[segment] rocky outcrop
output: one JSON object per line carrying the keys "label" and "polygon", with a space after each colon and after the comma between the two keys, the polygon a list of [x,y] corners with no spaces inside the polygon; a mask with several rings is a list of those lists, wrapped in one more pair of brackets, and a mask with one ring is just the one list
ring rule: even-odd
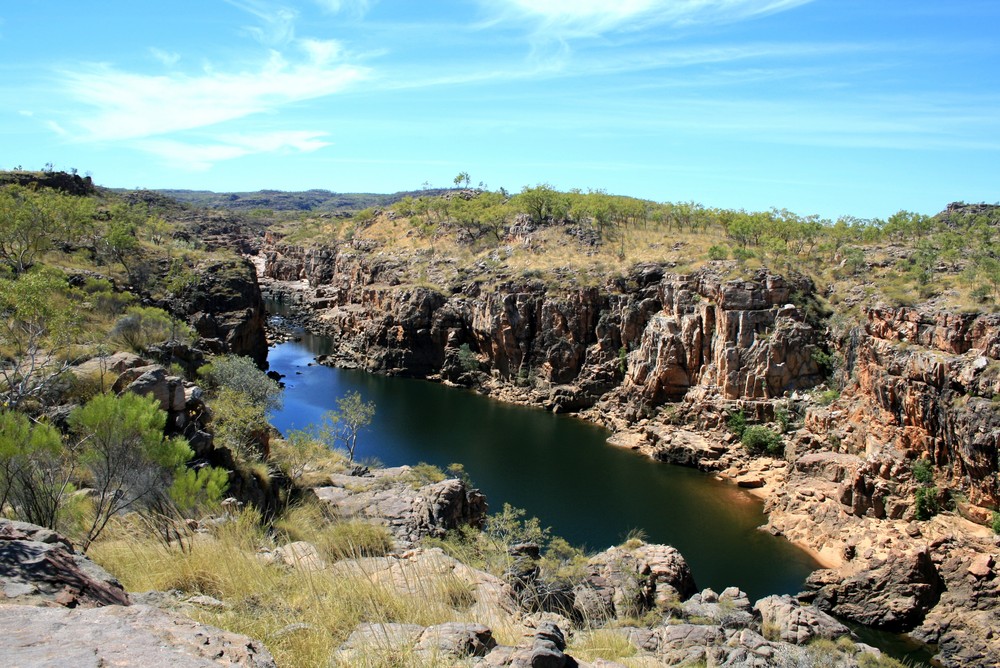
{"label": "rocky outcrop", "polygon": [[144,605],[126,607],[116,606],[87,609],[46,608],[4,604],[0,608],[0,626],[3,630],[3,656],[7,665],[29,668],[58,665],[85,668],[112,666],[143,668],[150,666],[175,666],[187,668],[215,668],[219,666],[244,666],[252,668],[276,668],[276,663],[263,644],[246,636],[228,632]]}
{"label": "rocky outcrop", "polygon": [[96,190],[91,177],[87,176],[82,177],[78,175],[59,171],[4,171],[0,177],[0,185],[15,184],[23,186],[38,188],[39,187],[62,191],[70,195],[81,196],[87,196],[95,194]]}
{"label": "rocky outcrop", "polygon": [[[996,505],[1000,500],[1000,460],[1000,415],[992,400],[1000,391],[1000,315],[982,315],[924,311],[910,308],[867,308],[865,325],[845,339],[843,349],[851,379],[840,400],[831,409],[843,415],[836,433],[855,451],[870,452],[892,448],[912,458],[926,457],[936,468],[938,479],[963,491],[974,504]],[[822,412],[812,418],[817,431],[830,425]]]}
{"label": "rocky outcrop", "polygon": [[214,353],[227,353],[251,357],[261,365],[265,364],[267,353],[264,307],[254,265],[245,259],[210,261],[195,268],[196,282],[182,291],[181,295],[168,306],[170,311],[188,321],[202,339],[201,344]]}
{"label": "rocky outcrop", "polygon": [[807,584],[820,585],[812,602],[820,609],[871,627],[898,632],[910,631],[922,622],[926,614],[939,600],[944,584],[926,549],[907,553],[892,553],[885,562],[846,579],[832,582],[824,582],[826,574],[821,571],[813,575]]}
{"label": "rocky outcrop", "polygon": [[477,490],[471,489],[461,480],[451,479],[425,484],[413,477],[412,469],[405,467],[379,469],[359,475],[331,474],[325,485],[312,488],[312,493],[337,516],[344,518],[361,518],[386,527],[401,545],[412,546],[426,536],[442,537],[448,531],[467,525],[480,527],[485,519],[487,507],[485,497]]}
{"label": "rocky outcrop", "polygon": [[129,597],[115,578],[81,554],[75,552],[70,542],[58,533],[32,524],[0,518],[0,584],[4,598],[22,604],[56,604],[68,607],[89,607],[109,605],[129,605]]}
{"label": "rocky outcrop", "polygon": [[795,601],[789,596],[770,596],[755,602],[754,609],[760,614],[762,626],[782,641],[799,645],[803,645],[816,638],[834,639],[849,634],[849,630],[835,619],[812,606],[804,606]]}
{"label": "rocky outcrop", "polygon": [[690,597],[696,590],[695,583],[687,562],[677,550],[669,546],[643,544],[633,548],[613,547],[590,558],[587,565],[588,573],[573,590],[573,608],[582,619],[598,622],[618,617],[639,616],[656,606],[663,609]]}
{"label": "rocky outcrop", "polygon": [[268,279],[308,282],[312,293],[303,300],[313,313],[308,327],[335,338],[339,346],[327,363],[389,373],[431,377],[458,377],[455,366],[470,363],[454,352],[464,345],[487,374],[480,385],[492,394],[515,393],[518,401],[540,405],[555,411],[577,411],[591,406],[618,388],[618,407],[634,415],[664,403],[685,398],[691,390],[727,399],[767,399],[816,384],[822,378],[814,357],[819,338],[791,300],[814,290],[805,279],[790,281],[763,271],[752,281],[727,281],[707,271],[690,275],[670,274],[660,265],[638,265],[628,277],[595,287],[555,290],[534,279],[504,280],[488,289],[476,282],[451,286],[449,295],[424,287],[403,284],[406,262],[350,244],[327,248],[305,249],[276,243],[266,248],[263,272]]}

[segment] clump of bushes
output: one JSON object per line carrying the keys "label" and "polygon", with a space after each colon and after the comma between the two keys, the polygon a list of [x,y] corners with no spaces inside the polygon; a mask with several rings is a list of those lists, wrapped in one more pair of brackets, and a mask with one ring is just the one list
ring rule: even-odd
{"label": "clump of bushes", "polygon": [[155,344],[170,340],[189,342],[196,336],[190,327],[161,309],[154,307],[137,307],[130,307],[125,315],[118,319],[111,332],[111,338],[135,352],[142,353]]}
{"label": "clump of bushes", "polygon": [[914,477],[916,481],[922,484],[929,484],[933,482],[934,477],[933,466],[929,460],[923,459],[915,461],[911,469]]}
{"label": "clump of bushes", "polygon": [[1000,512],[993,512],[992,528],[995,534],[1000,534]]}
{"label": "clump of bushes", "polygon": [[709,260],[718,261],[727,259],[729,255],[728,250],[724,246],[714,245],[708,249],[707,254]]}
{"label": "clump of bushes", "polygon": [[915,516],[917,520],[925,520],[929,519],[938,513],[941,509],[937,498],[938,494],[937,488],[933,486],[925,486],[917,489],[915,496]]}
{"label": "clump of bushes", "polygon": [[933,485],[934,477],[934,466],[928,459],[918,459],[913,464],[911,470],[915,480],[922,485],[915,491],[915,516],[917,520],[926,520],[937,514],[941,509],[938,499],[938,489]]}
{"label": "clump of bushes", "polygon": [[744,410],[742,409],[730,415],[727,420],[727,426],[734,435],[741,439],[747,427],[747,418]]}
{"label": "clump of bushes", "polygon": [[784,445],[780,435],[776,432],[765,426],[761,425],[746,426],[741,437],[741,442],[748,451],[754,454],[765,454],[773,456],[779,456],[783,453]]}

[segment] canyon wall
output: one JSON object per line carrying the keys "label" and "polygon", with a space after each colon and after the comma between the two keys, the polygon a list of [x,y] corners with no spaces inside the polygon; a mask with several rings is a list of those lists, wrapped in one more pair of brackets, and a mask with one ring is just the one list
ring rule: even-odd
{"label": "canyon wall", "polygon": [[331,362],[386,373],[442,378],[458,382],[477,367],[488,372],[487,388],[515,394],[517,399],[562,412],[588,408],[615,391],[636,416],[665,403],[683,400],[692,390],[724,399],[769,399],[814,386],[823,379],[815,359],[819,337],[792,301],[793,295],[809,295],[814,287],[803,278],[793,282],[763,271],[753,281],[726,281],[707,271],[689,275],[671,274],[659,265],[642,265],[602,286],[555,291],[535,278],[505,279],[487,288],[477,281],[436,289],[403,285],[404,262],[369,253],[363,246],[311,249],[275,244],[265,247],[264,275],[280,281],[306,281],[309,286],[310,327],[335,339],[339,344]]}
{"label": "canyon wall", "polygon": [[840,428],[820,422],[817,431],[830,428],[854,451],[872,453],[887,447],[928,459],[937,469],[938,477],[967,492],[972,503],[996,505],[1000,483],[997,472],[1000,437],[1000,411],[997,403],[1000,393],[1000,316],[933,312],[909,308],[870,307],[864,310],[865,322],[841,340],[848,382],[841,397],[832,408],[840,413]]}

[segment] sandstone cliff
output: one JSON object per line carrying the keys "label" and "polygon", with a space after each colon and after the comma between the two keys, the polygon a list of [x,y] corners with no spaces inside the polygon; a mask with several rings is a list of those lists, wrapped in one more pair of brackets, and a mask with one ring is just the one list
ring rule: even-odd
{"label": "sandstone cliff", "polygon": [[264,327],[265,313],[254,266],[247,260],[235,260],[209,261],[196,268],[197,279],[167,306],[172,313],[189,321],[202,339],[201,344],[214,353],[227,353],[251,357],[259,364],[264,364],[268,352]]}
{"label": "sandstone cliff", "polygon": [[489,371],[484,385],[494,393],[514,392],[518,399],[559,411],[587,408],[618,387],[636,415],[664,403],[684,399],[692,389],[725,399],[767,399],[812,386],[823,380],[815,358],[820,336],[806,321],[792,299],[811,294],[813,287],[805,278],[791,281],[763,271],[752,281],[726,281],[708,271],[688,275],[668,273],[659,265],[642,265],[602,286],[559,291],[533,279],[506,280],[487,287],[477,282],[451,286],[447,292],[403,283],[405,265],[397,259],[380,257],[359,246],[307,249],[275,244],[265,252],[264,276],[281,281],[306,281],[311,288],[305,303],[312,311],[309,325],[340,343],[331,362],[389,373],[460,380],[464,373],[480,368]]}
{"label": "sandstone cliff", "polygon": [[832,409],[842,411],[851,429],[842,431],[845,441],[857,451],[872,452],[891,447],[916,458],[925,457],[937,468],[939,480],[965,492],[973,503],[995,505],[1000,499],[1000,480],[997,473],[1000,438],[1000,415],[994,399],[1000,392],[1000,316],[932,312],[910,308],[865,308],[865,322],[842,340],[848,379],[843,395]]}

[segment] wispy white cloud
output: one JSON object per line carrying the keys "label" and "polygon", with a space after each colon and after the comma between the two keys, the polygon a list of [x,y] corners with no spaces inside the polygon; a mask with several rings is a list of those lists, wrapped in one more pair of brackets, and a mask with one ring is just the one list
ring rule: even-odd
{"label": "wispy white cloud", "polygon": [[611,31],[660,24],[683,24],[707,22],[730,22],[781,11],[811,2],[814,0],[617,0],[548,0],[541,2],[534,0],[503,0],[498,3],[494,0],[489,5],[495,7],[499,4],[502,12],[509,16],[540,22],[537,33],[551,35],[557,38],[598,34]]}
{"label": "wispy white cloud", "polygon": [[155,139],[143,140],[137,144],[139,148],[158,157],[171,166],[194,171],[203,171],[209,169],[216,163],[253,154],[287,151],[292,152],[313,152],[331,144],[323,139],[328,133],[309,131],[276,131],[278,132],[247,134],[225,134],[217,136],[210,142],[185,141],[170,139]]}
{"label": "wispy white cloud", "polygon": [[275,110],[292,103],[331,95],[366,77],[367,69],[355,66],[311,60],[301,64],[289,64],[279,52],[272,51],[266,63],[256,70],[228,73],[209,69],[198,75],[171,74],[157,76],[123,71],[107,65],[84,67],[64,74],[67,93],[85,108],[76,111],[77,121],[85,132],[81,139],[101,141],[145,138],[208,126],[258,113]]}
{"label": "wispy white cloud", "polygon": [[149,50],[154,59],[155,59],[167,67],[172,67],[180,61],[181,57],[179,53],[166,51],[155,47],[150,47]]}
{"label": "wispy white cloud", "polygon": [[305,38],[298,41],[299,46],[306,52],[312,62],[318,66],[324,66],[340,58],[343,51],[343,46],[338,40],[322,40]]}
{"label": "wispy white cloud", "polygon": [[62,137],[66,137],[70,136],[70,133],[58,123],[50,120],[46,122],[46,126],[53,132],[58,135]]}
{"label": "wispy white cloud", "polygon": [[278,46],[286,44],[292,41],[295,35],[295,25],[300,13],[290,7],[265,0],[224,0],[229,4],[252,15],[258,19],[259,24],[242,28],[245,32],[261,43],[270,46]]}
{"label": "wispy white cloud", "polygon": [[345,12],[360,17],[367,13],[372,4],[374,4],[374,0],[314,0],[317,5],[326,11],[333,13]]}

